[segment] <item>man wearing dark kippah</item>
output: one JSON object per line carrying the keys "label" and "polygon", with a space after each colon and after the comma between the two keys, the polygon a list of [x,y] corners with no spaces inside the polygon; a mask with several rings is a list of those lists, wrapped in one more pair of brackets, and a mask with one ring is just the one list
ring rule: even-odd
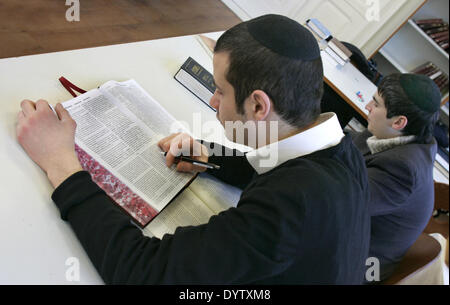
{"label": "man wearing dark kippah", "polygon": [[433,168],[437,147],[432,135],[434,124],[438,118],[441,98],[439,89],[431,79],[423,75],[405,74],[393,74],[383,79],[373,99],[365,108],[369,111],[368,120],[368,130],[360,134],[353,134],[355,143],[364,155],[368,171],[370,192],[371,236],[370,256],[378,258],[381,265],[381,280],[386,279],[393,271],[408,249],[416,240],[422,232],[430,219],[434,204],[434,193]]}
{"label": "man wearing dark kippah", "polygon": [[[187,284],[361,284],[364,280],[366,260],[368,256],[370,229],[367,174],[363,158],[348,136],[344,136],[335,113],[320,114],[320,102],[323,90],[323,69],[318,44],[310,32],[293,20],[278,15],[267,15],[240,24],[225,32],[216,43],[214,54],[214,78],[217,89],[209,104],[217,110],[217,117],[224,127],[229,139],[255,148],[244,155],[210,143],[201,143],[184,134],[171,135],[159,142],[161,149],[167,152],[166,162],[169,167],[175,163],[175,157],[187,142],[189,151],[201,152],[190,157],[220,165],[220,170],[210,170],[211,174],[230,184],[241,187],[243,191],[236,208],[231,208],[211,218],[207,224],[178,228],[174,234],[167,234],[161,239],[144,237],[93,182],[87,173],[75,170],[80,166],[73,160],[73,126],[69,125],[71,121],[61,108],[56,109],[68,123],[68,130],[53,136],[53,142],[62,136],[68,161],[56,163],[47,157],[52,155],[51,149],[45,145],[47,139],[45,129],[39,122],[25,122],[39,128],[19,129],[19,141],[32,158],[45,170],[56,189],[52,197],[64,217],[71,225],[98,271],[106,283]],[[191,163],[179,162],[176,167],[179,171],[203,171]],[[32,145],[35,138],[40,139],[39,145]],[[26,108],[27,113],[33,113],[32,108]]]}

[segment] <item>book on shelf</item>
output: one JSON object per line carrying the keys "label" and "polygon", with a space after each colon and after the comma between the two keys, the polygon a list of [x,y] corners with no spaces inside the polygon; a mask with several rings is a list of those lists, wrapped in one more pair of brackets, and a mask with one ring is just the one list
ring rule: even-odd
{"label": "book on shelf", "polygon": [[445,76],[446,75],[441,74],[438,78],[435,79],[435,82],[439,87],[443,85],[443,83],[444,85],[447,79]]}
{"label": "book on shelf", "polygon": [[428,62],[426,63],[421,65],[414,69],[413,69],[411,73],[427,75],[429,77],[434,81],[439,88],[442,96],[444,96],[448,91],[448,87],[449,81],[448,76],[433,63],[432,62]]}
{"label": "book on shelf", "polygon": [[448,24],[447,26],[439,27],[440,28],[435,28],[427,30],[425,30],[425,33],[428,34],[433,34],[445,32],[449,30]]}
{"label": "book on shelf", "polygon": [[449,47],[449,42],[447,41],[442,41],[444,42],[440,42],[439,45],[441,48],[446,49]]}
{"label": "book on shelf", "polygon": [[[178,225],[206,223],[210,216],[228,208],[230,203],[225,196],[211,199],[197,194],[204,193],[204,187],[208,188],[211,182],[207,174],[191,188],[192,181],[198,180],[198,175],[178,172],[173,168],[168,168],[157,144],[160,139],[177,131],[188,131],[133,79],[123,82],[109,81],[97,88],[89,91],[62,104],[76,122],[75,149],[83,169],[90,173],[93,181],[112,199],[112,203],[120,207],[136,225],[143,228],[153,223],[147,234],[161,237],[162,233],[173,232]],[[159,214],[165,215],[153,224]],[[182,213],[181,209],[189,209],[189,213]],[[180,208],[170,207],[173,203]],[[217,182],[215,187],[221,187]]]}
{"label": "book on shelf", "polygon": [[438,28],[445,27],[446,25],[446,24],[442,22],[443,23],[433,23],[423,24],[419,24],[419,27],[423,30],[428,30]]}
{"label": "book on shelf", "polygon": [[435,18],[433,19],[426,19],[414,20],[416,24],[420,25],[421,24],[429,24],[442,23],[444,22],[443,19],[439,18]]}
{"label": "book on shelf", "polygon": [[175,79],[182,85],[198,98],[207,106],[214,111],[217,111],[212,107],[210,106],[209,102],[215,92],[216,88],[214,81],[213,75],[197,62],[193,58],[189,57],[183,64],[174,76]]}
{"label": "book on shelf", "polygon": [[448,36],[449,35],[449,31],[448,30],[446,31],[437,33],[429,35],[430,37],[434,39],[437,38],[445,36]]}
{"label": "book on shelf", "polygon": [[434,64],[430,62],[428,62],[426,63],[421,65],[416,68],[412,71],[412,73],[421,74],[425,74],[429,72],[431,70],[435,68]]}
{"label": "book on shelf", "polygon": [[413,20],[425,34],[435,41],[438,46],[448,53],[449,43],[448,39],[449,33],[449,24],[442,19],[425,19],[423,20]]}
{"label": "book on shelf", "polygon": [[437,80],[438,77],[442,76],[443,72],[437,69],[431,71],[426,74],[428,76],[433,80]]}
{"label": "book on shelf", "polygon": [[433,39],[436,43],[447,42],[449,42],[449,35],[445,35],[445,36],[438,37]]}
{"label": "book on shelf", "polygon": [[447,78],[444,83],[440,86],[442,96],[446,95],[449,91],[449,81]]}

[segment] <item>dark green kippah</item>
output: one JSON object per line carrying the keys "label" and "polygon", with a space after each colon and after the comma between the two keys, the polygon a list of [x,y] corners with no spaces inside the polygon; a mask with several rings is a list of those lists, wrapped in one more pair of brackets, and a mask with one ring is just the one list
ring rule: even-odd
{"label": "dark green kippah", "polygon": [[404,90],[409,99],[422,110],[431,113],[438,111],[440,109],[441,97],[439,88],[434,81],[429,78],[428,76],[416,74],[402,74],[399,80],[400,84]]}
{"label": "dark green kippah", "polygon": [[291,19],[281,15],[269,14],[247,21],[247,27],[250,34],[253,38],[264,46],[276,53],[285,57],[307,61],[311,61],[320,58],[320,49],[316,40],[310,31],[297,22]]}

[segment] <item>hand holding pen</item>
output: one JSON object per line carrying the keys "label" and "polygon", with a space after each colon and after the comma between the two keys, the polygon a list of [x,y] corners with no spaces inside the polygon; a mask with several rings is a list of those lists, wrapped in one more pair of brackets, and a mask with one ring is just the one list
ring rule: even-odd
{"label": "hand holding pen", "polygon": [[[203,172],[207,169],[220,169],[220,166],[208,162],[209,156],[207,148],[205,146],[198,142],[189,135],[184,133],[179,133],[177,134],[173,134],[159,141],[158,144],[162,151],[161,153],[166,157],[166,165],[170,168],[173,164],[177,164],[176,167],[177,171],[186,172]],[[189,157],[186,156],[188,151]]]}
{"label": "hand holding pen", "polygon": [[[179,157],[175,157],[176,162],[175,163],[183,162],[187,162],[192,164],[195,166],[204,167],[202,168],[211,169],[220,169],[220,166],[212,163],[209,163],[201,161],[189,157],[181,156],[177,156]],[[166,157],[167,157],[167,152],[165,152],[161,151],[161,154]]]}

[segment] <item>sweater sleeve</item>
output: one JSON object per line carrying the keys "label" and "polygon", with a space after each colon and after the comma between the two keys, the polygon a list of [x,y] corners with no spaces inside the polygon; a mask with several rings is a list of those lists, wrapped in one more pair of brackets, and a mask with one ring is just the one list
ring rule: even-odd
{"label": "sweater sleeve", "polygon": [[235,149],[231,149],[216,143],[202,142],[201,143],[207,147],[210,155],[208,162],[216,164],[220,166],[220,170],[208,170],[208,173],[216,177],[226,183],[243,189],[247,186],[256,172],[247,160],[245,154]]}
{"label": "sweater sleeve", "polygon": [[[130,220],[92,180],[88,172],[78,172],[70,177],[54,191],[52,198],[60,210],[62,218],[67,220],[105,283],[110,284],[229,284],[246,283],[263,278],[286,268],[286,264],[268,255],[263,249],[278,242],[276,237],[269,237],[258,230],[270,228],[272,219],[267,212],[255,208],[255,204],[260,207],[271,205],[273,199],[267,190],[260,190],[267,193],[260,196],[249,194],[246,200],[251,203],[239,208],[232,208],[212,217],[207,225],[179,227],[173,235],[167,234],[161,239],[146,237]],[[254,242],[249,243],[249,234],[260,237]]]}

